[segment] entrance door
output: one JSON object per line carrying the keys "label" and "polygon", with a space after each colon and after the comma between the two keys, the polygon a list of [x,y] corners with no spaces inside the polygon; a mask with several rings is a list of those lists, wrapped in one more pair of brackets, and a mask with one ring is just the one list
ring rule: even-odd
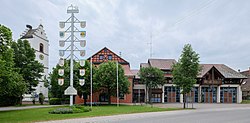
{"label": "entrance door", "polygon": [[198,87],[194,87],[191,92],[186,95],[191,98],[192,98],[192,101],[196,103],[198,103]]}
{"label": "entrance door", "polygon": [[206,103],[216,103],[217,101],[217,87],[202,87],[201,94],[201,102]]}
{"label": "entrance door", "polygon": [[235,87],[221,87],[220,92],[220,102],[223,103],[236,103],[237,101],[237,88]]}
{"label": "entrance door", "polygon": [[164,89],[164,102],[171,103],[180,102],[180,89],[176,87],[172,86],[166,86]]}

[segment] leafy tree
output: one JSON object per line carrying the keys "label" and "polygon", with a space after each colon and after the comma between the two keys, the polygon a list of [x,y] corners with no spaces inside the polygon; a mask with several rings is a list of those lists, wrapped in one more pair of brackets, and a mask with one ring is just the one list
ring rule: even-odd
{"label": "leafy tree", "polygon": [[10,47],[10,46],[12,42],[12,34],[10,29],[2,25],[0,25],[0,100],[0,106],[15,105],[19,103],[21,103],[22,98],[22,94],[26,91],[26,86],[21,75],[16,72],[15,73],[16,69],[14,67],[13,51]]}
{"label": "leafy tree", "polygon": [[[65,60],[65,63],[63,67],[62,67],[58,65],[54,68],[52,74],[50,75],[51,81],[51,87],[50,91],[52,95],[52,97],[57,98],[66,98],[66,95],[65,97],[64,92],[70,84],[69,85],[70,81],[70,60]],[[78,94],[78,96],[82,97],[83,96],[85,102],[84,102],[86,105],[86,100],[88,95],[90,95],[90,64],[87,60],[84,67],[81,67],[79,63],[74,61],[74,65],[73,70],[74,78],[73,82]],[[58,85],[58,79],[60,78],[64,78],[64,83],[62,86]],[[62,77],[58,75],[58,70],[60,69],[64,69],[64,76],[62,76]],[[86,69],[85,70],[85,74],[84,76],[80,76],[79,71],[82,68]],[[85,84],[82,86],[79,85],[79,79],[85,79]],[[93,83],[93,92],[95,89],[96,85],[97,84]],[[95,68],[93,65],[93,75],[95,71]],[[94,83],[94,80],[93,81]]]}
{"label": "leafy tree", "polygon": [[194,51],[193,50],[190,44],[186,44],[184,47],[181,55],[180,58],[177,63],[173,65],[173,80],[174,84],[181,89],[181,93],[183,94],[184,98],[184,103],[183,107],[185,108],[186,98],[186,94],[190,92],[192,90],[193,86],[196,82],[197,81],[196,78],[200,70],[199,61],[199,55]]}
{"label": "leafy tree", "polygon": [[139,74],[141,81],[145,84],[147,89],[149,93],[149,94],[150,104],[151,102],[152,88],[157,88],[161,85],[162,86],[165,82],[164,74],[160,69],[153,67],[145,67],[140,69]]}
{"label": "leafy tree", "polygon": [[[54,67],[51,75],[50,73],[51,83],[51,87],[50,92],[51,90],[51,96],[54,98],[62,98],[66,97],[64,95],[64,90],[68,87],[70,82],[69,81],[70,75],[69,77],[70,73],[70,69],[69,64],[70,66],[70,61],[66,60],[65,59],[65,63],[63,67],[62,67],[57,64],[55,68]],[[64,75],[62,77],[58,75],[58,70],[60,69],[64,69]],[[61,87],[58,83],[58,79],[60,78],[64,78],[64,83]],[[74,80],[76,80],[75,77],[74,75]],[[77,68],[73,68],[74,70]]]}
{"label": "leafy tree", "polygon": [[[108,103],[111,104],[111,96],[117,96],[117,67],[116,62],[115,62],[107,61],[109,62],[102,63],[98,68],[94,76],[94,77],[97,82],[97,86],[101,92],[103,92],[107,94],[108,98]],[[118,65],[118,79],[119,85],[118,83],[119,93],[121,94],[125,94],[129,93],[129,82],[127,78],[125,77],[124,70],[121,65]]]}
{"label": "leafy tree", "polygon": [[14,57],[15,67],[19,69],[19,72],[23,77],[26,83],[28,88],[27,93],[30,93],[35,90],[34,87],[36,87],[41,80],[42,74],[44,71],[44,66],[36,60],[35,59],[35,50],[32,48],[27,40],[23,40],[23,42],[20,38],[17,42],[13,42],[12,45],[13,50],[14,48]]}
{"label": "leafy tree", "polygon": [[[78,69],[77,73],[79,77],[79,78],[84,79],[85,79],[85,83],[82,87],[79,83],[78,81],[75,85],[77,86],[75,86],[78,93],[78,96],[81,97],[83,96],[85,106],[86,104],[86,103],[88,95],[90,95],[91,91],[91,90],[90,86],[91,88],[90,73],[91,72],[90,67],[91,63],[87,61],[88,62],[86,62],[84,67],[82,67],[78,64],[76,65],[80,67],[77,68],[85,69],[85,74],[82,78],[79,74],[79,70]],[[93,91],[92,89],[93,93],[96,89],[97,91],[97,85],[95,79],[94,81],[92,77],[92,85],[93,83],[92,87]],[[94,75],[96,71],[96,68],[93,64],[92,66],[92,75]]]}

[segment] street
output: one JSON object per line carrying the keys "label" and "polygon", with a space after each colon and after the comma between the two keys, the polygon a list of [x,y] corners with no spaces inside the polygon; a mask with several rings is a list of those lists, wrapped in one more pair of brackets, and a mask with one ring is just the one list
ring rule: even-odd
{"label": "street", "polygon": [[238,105],[234,107],[229,107],[225,108],[225,107],[220,108],[219,109],[217,105],[216,108],[206,108],[191,110],[193,109],[187,110],[174,111],[162,112],[142,113],[134,114],[117,115],[111,116],[106,116],[91,118],[83,118],[71,119],[55,121],[49,121],[46,123],[66,123],[70,122],[77,123],[126,123],[250,123],[250,107],[246,105]]}

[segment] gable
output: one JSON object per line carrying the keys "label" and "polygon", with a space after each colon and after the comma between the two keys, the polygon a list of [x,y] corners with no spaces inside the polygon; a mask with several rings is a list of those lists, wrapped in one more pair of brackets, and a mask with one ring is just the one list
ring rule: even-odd
{"label": "gable", "polygon": [[121,64],[124,64],[129,65],[129,62],[128,62],[113,52],[109,49],[105,47],[99,51],[87,59],[90,60],[92,56],[92,63],[95,64],[100,64],[104,62],[111,61],[118,61],[120,65]]}

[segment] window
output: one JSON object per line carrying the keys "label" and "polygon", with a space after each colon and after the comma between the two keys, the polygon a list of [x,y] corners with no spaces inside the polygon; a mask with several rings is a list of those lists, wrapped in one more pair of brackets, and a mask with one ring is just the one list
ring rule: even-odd
{"label": "window", "polygon": [[112,55],[108,55],[108,60],[112,60]]}
{"label": "window", "polygon": [[103,55],[99,55],[99,60],[103,60],[104,58],[104,56]]}
{"label": "window", "polygon": [[44,46],[41,42],[40,45],[40,50],[39,51],[43,53],[44,51]]}
{"label": "window", "polygon": [[119,99],[124,99],[124,96],[126,96],[122,93],[119,94]]}

